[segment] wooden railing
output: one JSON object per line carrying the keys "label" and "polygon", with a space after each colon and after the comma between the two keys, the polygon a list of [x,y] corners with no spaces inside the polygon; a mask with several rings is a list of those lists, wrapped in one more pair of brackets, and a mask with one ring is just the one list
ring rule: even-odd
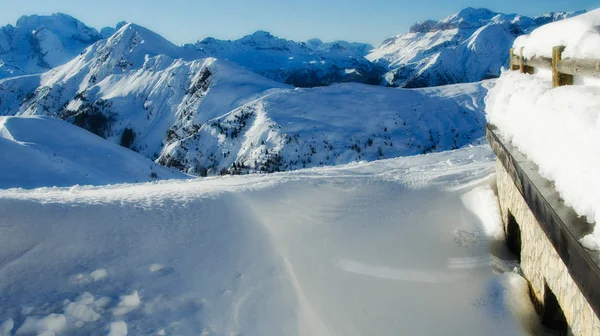
{"label": "wooden railing", "polygon": [[534,74],[534,68],[548,69],[552,71],[552,77],[553,87],[573,84],[573,76],[583,76],[600,78],[600,60],[596,59],[562,59],[562,54],[565,48],[564,46],[555,46],[552,50],[552,58],[542,57],[534,57],[528,60],[522,56],[522,47],[519,51],[519,55],[516,55],[514,48],[510,49],[510,70],[520,70],[521,73]]}

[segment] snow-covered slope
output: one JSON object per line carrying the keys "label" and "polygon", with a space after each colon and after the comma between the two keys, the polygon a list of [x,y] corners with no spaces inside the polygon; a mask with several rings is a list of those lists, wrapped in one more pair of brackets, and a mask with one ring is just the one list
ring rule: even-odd
{"label": "snow-covered slope", "polygon": [[109,142],[87,131],[60,120],[47,117],[0,117],[0,185],[0,189],[17,187],[24,188],[82,185],[98,185],[131,182],[142,182],[160,179],[187,178],[183,173],[159,166],[145,157],[130,150]]}
{"label": "snow-covered slope", "polygon": [[501,253],[491,254],[491,243],[481,220],[492,217],[491,225],[499,227],[499,216],[492,191],[484,187],[494,170],[494,157],[488,147],[477,147],[456,151],[355,165],[268,175],[259,175],[89,188],[82,187],[31,191],[11,190],[0,192],[0,331],[4,335],[246,335],[250,336],[293,335],[398,335],[399,330],[408,335],[522,335],[532,332],[521,328],[513,313],[529,312],[532,323],[537,319],[530,304],[519,310],[510,310],[520,302],[529,302],[526,281],[510,271],[518,264],[505,261]]}
{"label": "snow-covered slope", "polygon": [[442,87],[410,90],[372,86],[361,84],[341,84],[323,88],[302,89],[279,91],[244,105],[221,117],[209,120],[195,133],[166,147],[158,161],[162,164],[197,174],[204,168],[216,171],[227,169],[233,173],[259,170],[269,172],[317,166],[349,163],[353,161],[372,160],[460,148],[482,136],[485,123],[483,112],[484,98],[492,82],[482,82],[471,84],[461,84]]}
{"label": "snow-covered slope", "polygon": [[476,81],[499,76],[501,67],[508,63],[508,51],[516,37],[547,23],[563,19],[580,13],[552,13],[532,18],[515,14],[503,14],[484,9],[467,8],[438,22],[430,20],[413,25],[408,33],[398,35],[383,42],[381,46],[371,52],[366,58],[389,68],[385,76],[385,84],[403,87],[423,87]]}
{"label": "snow-covered slope", "polygon": [[269,171],[343,163],[458,148],[483,135],[483,100],[490,82],[417,90],[405,90],[358,84],[345,84],[308,89],[296,89],[261,76],[227,61],[210,58],[198,60],[196,51],[174,45],[149,30],[133,24],[126,24],[108,39],[99,41],[68,63],[43,74],[0,80],[0,115],[45,115],[60,118],[85,128],[115,143],[121,143],[163,164],[195,174],[204,174],[204,167],[214,173],[231,168],[235,173],[239,163],[251,170]]}
{"label": "snow-covered slope", "polygon": [[59,13],[47,16],[34,15],[21,17],[17,22],[16,26],[8,25],[0,28],[0,79],[14,76],[44,72],[52,68],[63,64],[72,59],[86,47],[103,38],[95,29],[91,28],[74,18],[65,14]]}
{"label": "snow-covered slope", "polygon": [[190,49],[196,50],[206,57],[215,57],[221,59],[228,59],[264,76],[278,81],[301,87],[310,87],[327,85],[342,82],[357,82],[373,84],[379,84],[385,68],[374,64],[363,57],[374,47],[367,44],[339,41],[324,43],[316,38],[305,42],[297,42],[276,37],[265,31],[258,31],[238,40],[220,40],[212,38],[207,38],[192,45],[185,45]]}

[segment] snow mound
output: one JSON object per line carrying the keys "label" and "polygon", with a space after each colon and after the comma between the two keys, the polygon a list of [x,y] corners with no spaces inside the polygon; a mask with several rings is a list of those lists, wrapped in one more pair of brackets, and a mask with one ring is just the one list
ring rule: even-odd
{"label": "snow mound", "polygon": [[564,58],[585,58],[600,59],[600,17],[600,8],[587,13],[558,22],[551,23],[537,29],[530,34],[521,36],[516,39],[513,47],[517,50],[523,49],[523,56],[530,58],[535,56],[546,57],[552,57],[552,48],[555,46],[566,46],[562,56]]}
{"label": "snow mound", "polygon": [[78,184],[90,184],[95,185],[130,182],[144,182],[158,179],[187,178],[184,174],[162,167],[139,154],[125,148],[109,142],[85,130],[54,118],[44,117],[0,117],[0,159],[3,163],[0,167],[0,188],[34,188],[46,186],[68,186]]}

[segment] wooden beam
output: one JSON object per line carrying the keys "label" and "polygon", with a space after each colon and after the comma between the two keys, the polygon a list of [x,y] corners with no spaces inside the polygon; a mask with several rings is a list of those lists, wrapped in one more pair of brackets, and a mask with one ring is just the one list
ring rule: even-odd
{"label": "wooden beam", "polygon": [[586,76],[600,78],[600,60],[596,59],[567,59],[563,60],[560,60],[557,65],[557,69],[560,73],[564,74]]}
{"label": "wooden beam", "polygon": [[557,87],[565,85],[573,85],[573,76],[559,72],[558,65],[562,58],[562,54],[566,46],[554,46],[552,52],[552,79],[553,87]]}
{"label": "wooden beam", "polygon": [[525,64],[528,66],[535,68],[547,69],[548,70],[552,69],[552,58],[540,57],[537,56],[530,59],[528,59],[524,60]]}

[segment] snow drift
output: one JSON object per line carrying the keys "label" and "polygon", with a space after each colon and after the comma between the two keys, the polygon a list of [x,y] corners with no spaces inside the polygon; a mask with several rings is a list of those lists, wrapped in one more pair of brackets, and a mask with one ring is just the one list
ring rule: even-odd
{"label": "snow drift", "polygon": [[488,147],[480,146],[462,150],[362,164],[267,175],[256,175],[99,187],[32,190],[0,190],[0,300],[0,328],[5,334],[110,335],[227,335],[397,335],[399,330],[412,335],[440,335],[451,331],[461,335],[526,335],[508,307],[516,302],[510,282],[519,276],[510,272],[515,265],[490,254],[490,242],[478,218],[462,205],[460,195],[490,180],[494,157]]}

